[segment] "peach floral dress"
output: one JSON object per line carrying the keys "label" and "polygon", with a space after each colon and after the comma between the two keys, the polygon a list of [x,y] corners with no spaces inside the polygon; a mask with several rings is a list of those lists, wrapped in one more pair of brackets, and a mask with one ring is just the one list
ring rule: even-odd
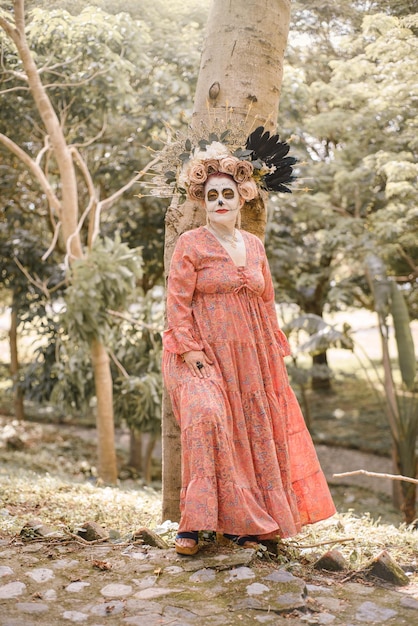
{"label": "peach floral dress", "polygon": [[[206,228],[201,227],[180,235],[172,258],[168,282],[167,305],[168,327],[163,336],[163,374],[174,412],[181,429],[182,461],[181,518],[179,531],[212,530],[229,534],[266,536],[275,532],[283,537],[293,536],[305,525],[327,518],[335,513],[334,505],[296,398],[289,384],[283,357],[289,354],[289,347],[285,336],[278,326],[272,281],[263,245],[256,236],[242,230],[247,256],[246,266],[236,266],[227,251]],[[189,350],[203,350],[213,363],[211,378],[193,377],[180,355]]]}

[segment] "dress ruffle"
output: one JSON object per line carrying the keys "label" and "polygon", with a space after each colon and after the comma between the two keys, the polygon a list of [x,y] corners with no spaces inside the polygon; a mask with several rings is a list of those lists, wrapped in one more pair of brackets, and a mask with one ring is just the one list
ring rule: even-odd
{"label": "dress ruffle", "polygon": [[182,354],[189,351],[196,350],[203,350],[203,342],[196,340],[191,329],[184,327],[178,327],[166,330],[163,334],[163,347],[170,352],[177,354]]}

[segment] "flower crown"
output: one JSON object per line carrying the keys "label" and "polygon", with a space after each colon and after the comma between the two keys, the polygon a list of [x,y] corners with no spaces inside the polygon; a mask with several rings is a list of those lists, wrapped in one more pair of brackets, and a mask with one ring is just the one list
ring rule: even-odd
{"label": "flower crown", "polygon": [[179,138],[164,149],[161,153],[157,171],[152,183],[154,187],[151,193],[162,197],[170,197],[177,193],[183,200],[187,197],[193,200],[203,200],[206,180],[213,174],[225,174],[231,176],[236,183],[240,194],[247,202],[257,197],[260,190],[291,193],[291,189],[287,186],[294,180],[293,167],[297,159],[288,155],[290,145],[280,140],[279,135],[271,134],[260,125],[246,139],[244,145],[237,145],[237,140],[230,128],[219,134],[211,131],[208,139]]}

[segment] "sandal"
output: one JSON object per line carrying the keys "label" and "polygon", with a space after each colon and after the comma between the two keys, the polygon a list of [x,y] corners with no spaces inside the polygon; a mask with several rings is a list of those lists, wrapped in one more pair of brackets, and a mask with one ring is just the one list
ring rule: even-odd
{"label": "sandal", "polygon": [[[191,532],[179,532],[176,536],[174,543],[176,552],[178,554],[192,556],[197,553],[199,549],[198,540],[198,531],[193,531]],[[195,546],[183,546],[176,541],[179,539],[190,539],[195,541]]]}
{"label": "sandal", "polygon": [[256,536],[246,535],[238,535],[228,534],[224,533],[223,536],[237,545],[241,547],[248,548],[255,548],[259,546],[260,542]]}

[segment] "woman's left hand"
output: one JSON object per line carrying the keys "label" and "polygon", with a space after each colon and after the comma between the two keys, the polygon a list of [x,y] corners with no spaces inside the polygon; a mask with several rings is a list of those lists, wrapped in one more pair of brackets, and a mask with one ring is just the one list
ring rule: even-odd
{"label": "woman's left hand", "polygon": [[200,378],[209,378],[211,374],[210,371],[210,367],[213,363],[205,354],[203,351],[197,351],[193,350],[184,353],[181,355],[183,360],[187,365],[191,372],[193,376],[196,376]]}

